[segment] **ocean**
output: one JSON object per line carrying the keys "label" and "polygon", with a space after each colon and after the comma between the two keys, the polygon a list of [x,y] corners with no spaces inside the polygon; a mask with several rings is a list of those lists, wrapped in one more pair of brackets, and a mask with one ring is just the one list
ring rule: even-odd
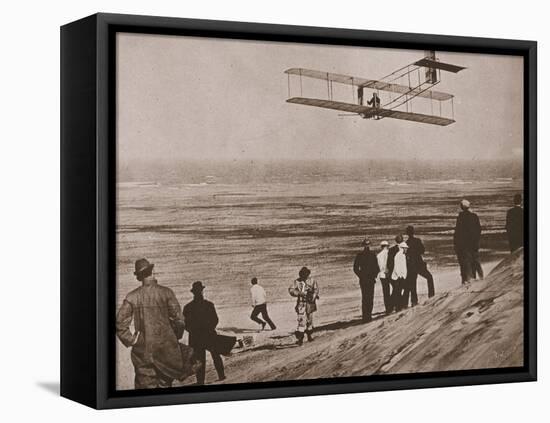
{"label": "ocean", "polygon": [[467,161],[433,164],[420,161],[403,162],[382,160],[355,161],[238,161],[218,162],[199,161],[136,163],[119,166],[117,190],[117,299],[119,305],[128,292],[138,286],[133,274],[135,260],[144,256],[155,264],[154,270],[159,283],[171,287],[182,304],[191,299],[190,288],[193,281],[200,280],[207,286],[205,293],[219,308],[243,306],[249,303],[250,279],[255,276],[267,290],[270,303],[288,299],[287,289],[303,265],[309,267],[320,285],[323,298],[338,297],[357,290],[356,278],[351,267],[363,237],[370,238],[376,250],[381,240],[390,241],[408,225],[413,225],[426,247],[425,257],[431,268],[457,268],[457,285],[460,281],[452,244],[453,230],[460,200],[467,197],[482,223],[481,259],[485,262],[498,260],[508,253],[504,229],[505,215],[514,194],[523,192],[522,162],[513,161]]}

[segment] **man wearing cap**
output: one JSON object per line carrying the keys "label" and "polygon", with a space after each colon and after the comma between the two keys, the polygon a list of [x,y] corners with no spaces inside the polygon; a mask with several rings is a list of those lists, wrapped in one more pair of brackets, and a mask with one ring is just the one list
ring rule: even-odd
{"label": "man wearing cap", "polygon": [[218,380],[221,381],[225,379],[225,375],[223,361],[219,353],[212,349],[217,334],[215,330],[219,320],[213,303],[205,299],[203,293],[205,287],[201,281],[196,281],[192,285],[193,300],[184,306],[183,313],[186,324],[186,329],[189,333],[189,345],[195,350],[195,358],[200,364],[199,368],[196,373],[197,385],[203,385],[205,381],[206,350],[209,350],[218,376]]}
{"label": "man wearing cap", "polygon": [[470,202],[465,199],[460,202],[461,210],[457,218],[454,233],[454,247],[460,267],[461,278],[463,284],[469,283],[475,276],[474,272],[477,267],[476,258],[479,250],[481,234],[481,227],[478,215],[470,210]]}
{"label": "man wearing cap", "polygon": [[380,245],[381,249],[377,256],[378,265],[380,270],[378,276],[382,287],[383,297],[386,315],[392,312],[391,300],[390,285],[391,275],[388,274],[387,261],[388,261],[389,245],[388,241],[383,240]]}
{"label": "man wearing cap", "polygon": [[435,295],[434,290],[434,283],[432,274],[428,271],[427,266],[422,256],[425,251],[425,249],[421,239],[416,237],[413,225],[409,225],[406,229],[408,250],[409,263],[408,274],[408,283],[410,288],[411,304],[414,308],[418,303],[417,286],[417,277],[419,275],[426,279],[428,287],[428,297],[432,297]]}
{"label": "man wearing cap", "polygon": [[513,252],[517,249],[523,246],[524,228],[524,218],[522,204],[522,198],[521,194],[516,194],[513,199],[514,206],[507,211],[506,220],[506,230],[509,242],[510,251]]}
{"label": "man wearing cap", "polygon": [[[171,289],[158,284],[152,273],[154,265],[144,258],[136,261],[134,274],[136,278],[142,285],[128,294],[124,300],[117,314],[116,321],[116,334],[120,341],[127,347],[132,347],[131,358],[135,371],[135,389],[170,387],[174,379],[181,379],[184,364],[178,340],[182,337],[184,330],[184,324],[180,305]],[[134,321],[134,334],[129,328]]]}
{"label": "man wearing cap", "polygon": [[363,250],[356,255],[353,267],[354,273],[358,276],[362,297],[362,319],[366,324],[372,320],[372,315],[374,295],[374,288],[377,277],[380,271],[376,254],[370,250],[370,241],[366,237],[362,242]]}

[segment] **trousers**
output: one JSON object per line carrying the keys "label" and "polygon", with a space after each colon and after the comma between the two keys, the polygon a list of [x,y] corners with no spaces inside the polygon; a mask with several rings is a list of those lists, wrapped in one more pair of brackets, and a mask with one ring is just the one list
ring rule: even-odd
{"label": "trousers", "polygon": [[[264,304],[260,304],[255,306],[250,317],[251,319],[259,324],[263,325],[268,324],[272,330],[276,329],[275,325],[271,319],[268,314],[267,308],[267,304],[265,302]],[[264,320],[260,319],[257,315],[261,314]]]}
{"label": "trousers", "polygon": [[373,278],[371,279],[361,279],[360,283],[362,298],[362,317],[363,321],[369,321],[372,319],[372,315],[374,295],[375,279]]}
{"label": "trousers", "polygon": [[[200,363],[196,373],[197,384],[203,385],[205,381],[206,361],[206,348],[194,347],[195,359]],[[219,379],[225,379],[224,365],[221,356],[217,353],[209,351],[211,356]]]}

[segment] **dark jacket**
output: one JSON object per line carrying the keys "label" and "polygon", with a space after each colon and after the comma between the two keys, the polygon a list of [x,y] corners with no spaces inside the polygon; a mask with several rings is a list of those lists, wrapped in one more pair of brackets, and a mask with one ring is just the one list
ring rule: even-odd
{"label": "dark jacket", "polygon": [[464,250],[471,251],[477,251],[479,247],[481,235],[481,227],[479,217],[474,213],[468,210],[464,210],[459,213],[457,219],[454,234],[454,246],[456,251],[460,251]]}
{"label": "dark jacket", "polygon": [[206,348],[216,336],[216,331],[215,329],[218,323],[218,317],[213,303],[204,299],[194,299],[186,305],[183,310],[183,314],[186,324],[186,329],[189,333],[189,344],[191,347]]}
{"label": "dark jacket", "polygon": [[357,255],[354,262],[354,273],[359,277],[360,281],[373,280],[376,278],[380,270],[378,264],[376,255],[373,251],[370,250],[366,251],[362,251],[359,253]]}
{"label": "dark jacket", "polygon": [[[134,366],[138,367],[142,366],[153,365],[164,374],[173,378],[180,378],[183,366],[183,362],[178,340],[183,336],[184,324],[180,306],[172,289],[159,285],[155,279],[147,279],[142,286],[129,293],[125,299],[117,314],[116,321],[116,335],[126,347],[132,346],[132,359]],[[131,333],[130,326],[133,320],[135,333]],[[139,331],[139,336],[134,344],[135,337]]]}
{"label": "dark jacket", "polygon": [[522,246],[523,246],[524,230],[524,221],[523,208],[519,206],[516,206],[508,210],[506,217],[506,229],[510,247],[510,250],[513,251]]}
{"label": "dark jacket", "polygon": [[422,268],[425,263],[422,257],[425,251],[425,249],[421,239],[413,236],[409,236],[408,240],[406,242],[409,247],[407,254],[409,258],[408,264],[411,266],[411,270],[418,270]]}

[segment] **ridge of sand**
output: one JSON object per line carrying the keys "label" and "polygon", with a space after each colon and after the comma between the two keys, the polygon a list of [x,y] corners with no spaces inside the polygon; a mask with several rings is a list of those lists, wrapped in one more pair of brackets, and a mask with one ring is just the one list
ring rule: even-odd
{"label": "ridge of sand", "polygon": [[[314,341],[299,347],[295,345],[293,337],[288,335],[269,337],[264,343],[246,351],[236,353],[226,360],[226,383],[256,382],[383,374],[410,373],[523,366],[523,298],[523,250],[519,250],[505,259],[494,268],[486,279],[457,289],[439,294],[413,308],[387,316],[380,316],[370,323],[364,325],[359,319],[344,320],[323,325],[317,328]],[[206,380],[211,383],[217,378],[210,368]]]}

